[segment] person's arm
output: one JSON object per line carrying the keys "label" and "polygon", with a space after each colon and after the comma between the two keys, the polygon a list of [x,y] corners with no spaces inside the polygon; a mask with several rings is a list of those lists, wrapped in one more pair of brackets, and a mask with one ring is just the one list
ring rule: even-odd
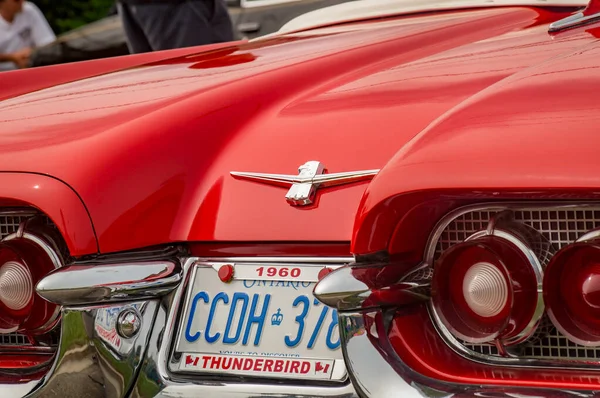
{"label": "person's arm", "polygon": [[56,37],[49,24],[42,13],[36,5],[27,1],[25,5],[32,21],[32,39],[35,47],[40,47],[50,43],[56,40]]}
{"label": "person's arm", "polygon": [[6,54],[0,53],[0,62],[14,62],[15,60],[14,54]]}
{"label": "person's arm", "polygon": [[27,48],[23,49],[13,53],[8,53],[6,54],[0,53],[0,62],[11,62],[15,64],[19,68],[24,68],[28,66],[29,62],[29,58],[31,53],[31,49]]}

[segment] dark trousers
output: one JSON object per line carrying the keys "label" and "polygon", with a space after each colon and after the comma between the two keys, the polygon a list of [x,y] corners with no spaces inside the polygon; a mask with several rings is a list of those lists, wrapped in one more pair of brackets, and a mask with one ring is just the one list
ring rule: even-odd
{"label": "dark trousers", "polygon": [[223,0],[176,0],[169,2],[128,2],[118,3],[118,9],[121,17],[129,48],[131,53],[138,53],[194,46],[229,41],[234,39],[231,19]]}

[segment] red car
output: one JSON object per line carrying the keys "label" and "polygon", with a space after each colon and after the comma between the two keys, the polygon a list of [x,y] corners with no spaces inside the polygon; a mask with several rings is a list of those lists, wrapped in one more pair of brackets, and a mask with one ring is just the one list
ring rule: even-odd
{"label": "red car", "polygon": [[593,397],[600,388],[600,172],[597,161],[598,105],[593,96],[600,91],[599,2],[515,0],[441,2],[390,0],[362,0],[304,15],[288,23],[280,32],[261,39],[9,72],[0,75],[0,391],[0,397],[455,397]]}

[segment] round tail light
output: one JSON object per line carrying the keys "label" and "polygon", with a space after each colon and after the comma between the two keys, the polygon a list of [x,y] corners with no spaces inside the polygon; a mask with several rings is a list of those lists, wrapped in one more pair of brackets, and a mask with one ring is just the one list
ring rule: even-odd
{"label": "round tail light", "polygon": [[471,266],[467,271],[464,276],[462,289],[464,298],[469,308],[479,316],[488,318],[498,315],[508,303],[509,299],[509,287],[505,275],[500,268],[488,263],[480,262]]}
{"label": "round tail light", "polygon": [[432,284],[432,302],[434,310],[439,319],[452,335],[464,341],[472,343],[484,343],[498,340],[504,345],[512,345],[523,341],[531,335],[543,313],[543,304],[537,288],[541,280],[540,265],[532,264],[533,254],[522,241],[509,233],[501,230],[495,230],[491,235],[484,231],[475,235],[468,240],[447,250],[436,264]]}
{"label": "round tail light", "polygon": [[33,286],[31,274],[25,265],[14,261],[10,261],[0,266],[0,301],[8,308],[13,311],[19,311],[24,309],[31,304],[33,297]]}
{"label": "round tail light", "polygon": [[59,265],[59,261],[45,243],[38,237],[26,233],[19,236],[15,234],[8,237],[0,243],[0,333],[9,333],[17,331],[32,335],[44,333],[54,326],[58,318],[60,308],[44,300],[35,293],[35,286],[39,280],[45,276]]}
{"label": "round tail light", "polygon": [[600,346],[600,243],[575,243],[559,251],[548,265],[544,278],[544,298],[549,316],[556,328],[572,342],[587,346]]}

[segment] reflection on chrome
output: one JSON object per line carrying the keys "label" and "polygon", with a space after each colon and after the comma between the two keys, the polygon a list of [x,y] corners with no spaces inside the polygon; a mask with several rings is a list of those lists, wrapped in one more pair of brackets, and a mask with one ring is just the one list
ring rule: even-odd
{"label": "reflection on chrome", "polygon": [[[125,275],[140,277],[143,273],[131,274],[116,273],[108,277],[107,266],[70,267],[74,273],[65,272],[69,279],[52,278],[40,289],[58,300],[70,302],[62,311],[61,338],[57,356],[52,368],[44,378],[30,383],[18,385],[0,385],[0,398],[22,397],[65,398],[113,398],[136,397],[142,398],[167,397],[220,397],[225,394],[232,398],[269,397],[307,397],[358,398],[349,380],[329,386],[286,383],[270,384],[239,379],[224,380],[217,375],[211,379],[197,376],[191,378],[184,375],[173,375],[168,368],[168,359],[171,355],[172,334],[178,327],[178,314],[180,301],[186,290],[185,283],[173,283],[174,272],[164,272],[162,278],[151,278],[156,290],[146,289],[145,280],[140,278],[139,285],[144,286],[148,299],[141,300],[137,289],[114,290],[114,286],[130,286]],[[120,320],[133,313],[140,315],[140,329],[130,338],[126,338],[119,330]],[[99,303],[87,303],[90,296],[78,301],[68,287],[76,284],[78,291],[108,293],[104,295],[91,295],[99,298]],[[203,259],[189,258],[182,260],[183,267],[170,269],[189,269]],[[253,258],[253,261],[274,261],[285,262],[291,259],[269,259]],[[121,292],[121,302],[113,304],[115,290]],[[99,290],[100,282],[109,282],[111,289]],[[93,279],[89,275],[102,275],[101,279]],[[66,292],[58,289],[59,284],[65,285]],[[316,258],[307,258],[307,262],[318,262]],[[73,277],[83,274],[87,279]],[[323,258],[323,262],[327,264],[330,258]],[[111,267],[122,267],[119,263]],[[91,282],[87,287],[83,281]]]}
{"label": "reflection on chrome", "polygon": [[68,266],[60,269],[43,278],[37,285],[36,289],[39,295],[51,302],[62,305],[80,305],[114,301],[118,301],[156,297],[167,293],[175,288],[181,280],[181,269],[178,263],[166,261],[159,262],[143,262],[124,264],[115,264],[80,266]]}
{"label": "reflection on chrome", "polygon": [[370,310],[363,312],[340,313],[340,320],[343,354],[354,386],[361,397],[411,398],[424,397],[439,398],[462,397],[528,398],[551,397],[597,397],[596,393],[592,391],[571,391],[534,388],[502,387],[447,383],[426,377],[416,372],[409,367],[396,355],[387,335],[386,314],[381,310]]}
{"label": "reflection on chrome", "polygon": [[[124,397],[131,388],[142,362],[158,304],[157,300],[137,302],[108,307],[90,307],[78,309],[72,308],[63,310],[61,343],[54,366],[46,378],[41,380],[31,394],[35,397],[56,397],[56,391],[60,391],[60,396],[65,398],[76,397]],[[116,320],[121,311],[136,307],[143,319],[141,330],[133,339],[122,339],[116,332]],[[3,397],[15,396],[8,392],[0,391]]]}
{"label": "reflection on chrome", "polygon": [[[369,397],[474,397],[478,396],[513,397],[555,396],[556,390],[504,388],[449,384],[425,377],[412,370],[396,355],[387,336],[386,315],[381,309],[373,308],[368,310],[340,313],[340,332],[344,358],[351,378],[334,386],[283,383],[273,384],[254,382],[244,379],[224,379],[218,376],[189,376],[171,373],[168,366],[171,355],[173,334],[178,328],[178,314],[186,286],[182,282],[174,289],[150,299],[142,300],[130,298],[119,303],[100,303],[64,307],[62,313],[61,340],[53,367],[43,379],[29,383],[0,386],[0,397],[30,397],[57,398],[56,392],[60,390],[60,398],[74,398],[85,397],[98,398],[211,397],[249,398],[254,397],[317,397],[344,398]],[[128,339],[119,331],[119,320],[129,314],[140,314],[140,329]],[[561,392],[560,396],[593,397],[593,392]],[[190,258],[183,262],[183,270],[189,269],[204,259]],[[155,280],[156,286],[166,286],[166,281]],[[165,280],[170,282],[170,275],[166,274]]]}

